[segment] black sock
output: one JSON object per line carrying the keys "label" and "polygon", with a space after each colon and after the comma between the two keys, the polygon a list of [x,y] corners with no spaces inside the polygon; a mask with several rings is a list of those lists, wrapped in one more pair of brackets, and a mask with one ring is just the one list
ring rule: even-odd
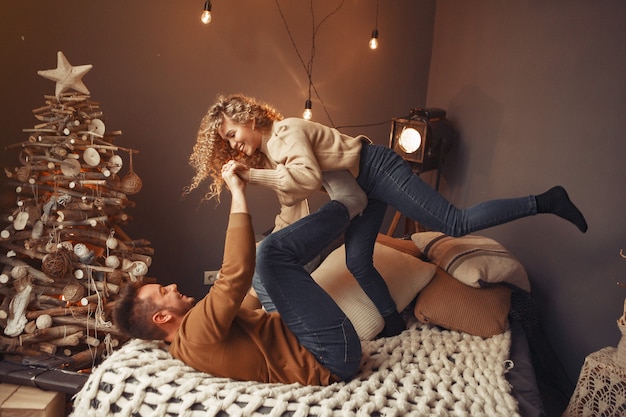
{"label": "black sock", "polygon": [[556,186],[542,194],[535,196],[538,213],[551,213],[571,222],[579,228],[581,232],[585,233],[588,227],[585,219],[583,215],[570,199],[565,189],[560,186]]}
{"label": "black sock", "polygon": [[401,314],[396,311],[387,316],[384,316],[385,325],[382,331],[378,334],[376,338],[388,337],[395,336],[399,334],[406,329],[406,324]]}

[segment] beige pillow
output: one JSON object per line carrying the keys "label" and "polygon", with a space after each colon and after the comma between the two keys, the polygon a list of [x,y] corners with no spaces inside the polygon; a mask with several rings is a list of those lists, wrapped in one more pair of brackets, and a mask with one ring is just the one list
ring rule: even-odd
{"label": "beige pillow", "polygon": [[513,255],[497,242],[490,238],[474,235],[468,235],[461,237],[451,237],[439,232],[420,232],[412,235],[411,238],[423,255],[457,279],[466,284],[473,287],[480,287],[495,283],[506,282],[530,293],[530,283],[525,269]]}
{"label": "beige pillow", "polygon": [[437,272],[432,280],[418,295],[414,309],[415,317],[424,323],[437,325],[447,329],[460,331],[487,338],[504,332],[508,327],[508,318],[511,302],[511,288],[503,285],[494,285],[482,288],[476,288],[465,285],[440,268],[437,268]]}
{"label": "beige pillow", "polygon": [[[345,263],[345,244],[333,251],[312,274],[315,281],[330,294],[353,324],[361,340],[372,340],[382,331],[384,324],[382,317],[373,303],[361,288],[356,280],[348,270]],[[391,247],[379,241],[375,244],[373,261],[375,266],[385,280],[399,311],[403,310],[430,281],[435,274],[436,266],[422,261],[413,256],[395,247]],[[405,241],[410,245],[403,248],[415,246],[409,241]]]}

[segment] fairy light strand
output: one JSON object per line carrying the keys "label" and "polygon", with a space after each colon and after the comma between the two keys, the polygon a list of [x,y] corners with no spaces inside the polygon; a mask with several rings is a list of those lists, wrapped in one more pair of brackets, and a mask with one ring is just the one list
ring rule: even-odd
{"label": "fairy light strand", "polygon": [[320,102],[329,120],[330,124],[334,127],[334,124],[326,106],[319,93],[312,79],[312,72],[315,53],[315,37],[322,24],[338,11],[343,5],[345,0],[341,0],[337,7],[327,15],[316,25],[313,6],[313,0],[310,0],[310,7],[312,18],[312,28],[311,51],[311,55],[307,64],[305,62],[297,46],[278,0],[274,0],[293,47],[307,75],[308,81],[308,97],[307,101],[311,101],[311,90],[313,91]]}

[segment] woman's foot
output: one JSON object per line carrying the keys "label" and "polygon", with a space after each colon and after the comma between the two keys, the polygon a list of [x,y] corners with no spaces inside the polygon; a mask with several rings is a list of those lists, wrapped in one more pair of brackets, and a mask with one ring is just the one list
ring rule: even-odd
{"label": "woman's foot", "polygon": [[570,199],[565,189],[561,186],[555,186],[546,192],[536,196],[537,209],[538,213],[551,213],[571,222],[578,227],[581,232],[585,233],[588,228],[586,221],[583,215]]}
{"label": "woman's foot", "polygon": [[376,338],[390,337],[398,335],[406,329],[406,324],[401,314],[395,311],[391,314],[383,317],[385,325],[382,331],[378,334]]}

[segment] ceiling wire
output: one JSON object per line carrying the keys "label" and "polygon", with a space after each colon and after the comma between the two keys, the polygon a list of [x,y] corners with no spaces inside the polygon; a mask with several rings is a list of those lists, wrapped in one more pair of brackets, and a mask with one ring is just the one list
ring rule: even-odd
{"label": "ceiling wire", "polygon": [[390,122],[390,120],[386,120],[384,121],[366,124],[350,125],[337,126],[334,128],[339,129],[351,128],[360,127],[369,127],[378,126],[391,123]]}
{"label": "ceiling wire", "polygon": [[311,57],[306,65],[301,55],[290,30],[288,24],[278,1],[279,0],[274,0],[291,42],[302,65],[308,77],[308,97],[310,101],[312,88],[316,96],[320,102],[333,128],[334,124],[326,106],[312,80],[313,63],[315,55],[315,39],[320,26],[329,18],[337,12],[343,5],[345,0],[341,0],[338,6],[321,20],[319,24],[315,25],[315,18],[313,6],[313,0],[310,0],[310,8],[312,20]]}
{"label": "ceiling wire", "polygon": [[378,29],[378,22],[379,4],[379,0],[376,1],[376,6],[375,23],[375,29]]}

